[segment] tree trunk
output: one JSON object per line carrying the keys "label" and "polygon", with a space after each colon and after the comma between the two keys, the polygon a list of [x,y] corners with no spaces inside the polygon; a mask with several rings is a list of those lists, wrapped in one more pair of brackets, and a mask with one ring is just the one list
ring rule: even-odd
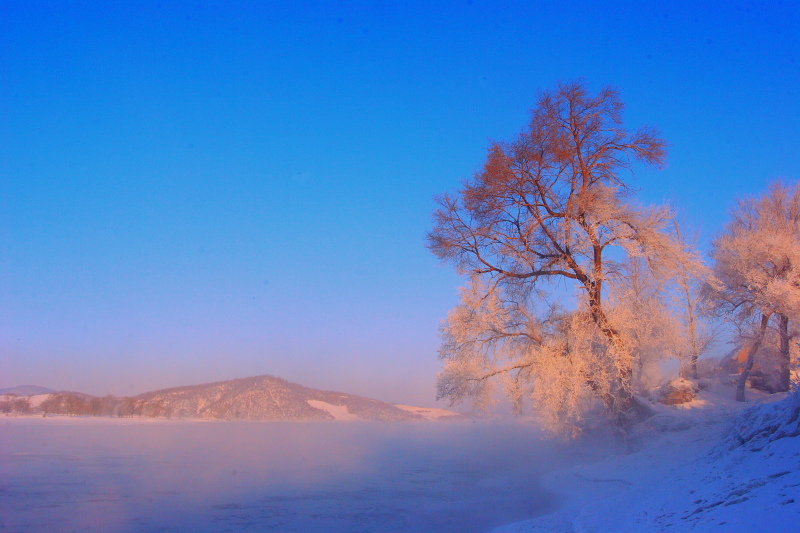
{"label": "tree trunk", "polygon": [[759,350],[763,340],[769,320],[770,316],[769,314],[762,314],[760,328],[754,343],[750,348],[745,365],[742,370],[737,387],[736,394],[736,401],[743,402],[745,401],[745,389],[748,376],[753,367],[756,353]]}
{"label": "tree trunk", "polygon": [[[634,399],[631,388],[633,374],[632,359],[631,353],[620,336],[619,332],[610,323],[602,307],[602,284],[589,282],[585,284],[587,290],[589,303],[592,319],[608,341],[618,360],[619,371],[616,384],[609,395],[605,395],[603,400],[606,405],[615,415],[619,424],[624,425],[631,420],[631,412],[637,405]],[[638,416],[634,413],[633,419]]]}
{"label": "tree trunk", "polygon": [[697,323],[694,311],[694,303],[691,296],[691,292],[688,286],[688,280],[685,291],[686,291],[690,340],[690,359],[688,373],[688,378],[695,380],[698,378],[697,370],[698,360],[700,353],[697,336]]}
{"label": "tree trunk", "polygon": [[779,314],[780,349],[779,372],[776,392],[785,392],[790,390],[791,384],[790,368],[791,368],[790,342],[789,327],[788,329],[789,319],[787,315]]}
{"label": "tree trunk", "polygon": [[694,380],[698,380],[698,372],[697,367],[698,363],[698,359],[697,355],[693,354],[691,356],[689,372],[690,379]]}
{"label": "tree trunk", "polygon": [[697,327],[695,318],[692,312],[690,314],[690,330],[691,350],[689,368],[689,379],[696,380],[698,379],[698,375],[697,370],[699,354],[700,350],[698,345],[697,336]]}

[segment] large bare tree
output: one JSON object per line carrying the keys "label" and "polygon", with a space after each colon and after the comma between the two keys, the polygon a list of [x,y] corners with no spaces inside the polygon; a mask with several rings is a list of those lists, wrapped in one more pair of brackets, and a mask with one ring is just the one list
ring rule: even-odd
{"label": "large bare tree", "polygon": [[[512,384],[535,377],[544,368],[533,363],[530,354],[549,346],[549,360],[555,366],[560,357],[575,362],[584,350],[605,350],[605,364],[581,366],[580,377],[618,415],[633,407],[631,383],[633,365],[631,347],[620,324],[615,323],[606,302],[613,274],[626,257],[643,257],[659,276],[676,271],[676,264],[693,264],[695,259],[669,231],[673,214],[666,208],[645,208],[635,204],[627,179],[637,163],[659,167],[665,163],[666,142],[649,126],[631,132],[623,126],[623,104],[616,89],[608,86],[592,96],[582,82],[560,84],[555,90],[541,93],[528,127],[513,141],[493,143],[484,166],[459,192],[438,197],[439,209],[434,213],[435,227],[429,235],[429,247],[440,259],[452,264],[472,280],[461,303],[443,326],[444,338],[441,354],[446,366],[440,375],[439,395],[455,401],[486,394],[485,381],[500,374],[513,374]],[[568,337],[577,330],[586,331],[587,324],[576,326],[575,317],[550,312],[547,319],[537,319],[533,314],[560,280],[579,288],[580,314],[597,333],[588,333],[589,343],[554,344],[549,339],[556,330]]]}

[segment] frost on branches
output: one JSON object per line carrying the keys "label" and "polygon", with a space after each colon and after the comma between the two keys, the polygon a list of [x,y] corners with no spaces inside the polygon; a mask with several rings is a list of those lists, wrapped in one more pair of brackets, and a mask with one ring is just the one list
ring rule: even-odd
{"label": "frost on branches", "polygon": [[737,400],[744,401],[746,381],[755,363],[755,358],[772,331],[777,331],[780,347],[778,378],[774,391],[789,391],[790,385],[791,351],[790,340],[795,334],[790,327],[800,316],[800,187],[775,182],[762,197],[741,200],[732,213],[732,220],[713,244],[714,272],[718,282],[707,289],[707,295],[714,304],[718,312],[734,319],[740,328],[742,341],[748,345],[748,353],[737,390]]}
{"label": "frost on branches", "polygon": [[[631,419],[636,407],[634,395],[645,360],[663,353],[664,340],[674,334],[676,324],[663,303],[663,284],[682,270],[694,275],[703,269],[696,257],[673,232],[673,215],[667,208],[648,208],[637,205],[620,173],[630,171],[636,162],[659,166],[665,161],[665,143],[652,128],[628,132],[622,124],[623,105],[615,89],[605,88],[592,97],[581,83],[568,83],[541,95],[530,124],[514,141],[491,145],[484,168],[457,193],[441,197],[428,245],[435,254],[470,278],[460,305],[451,312],[443,326],[441,356],[445,364],[439,378],[438,395],[456,402],[471,398],[479,407],[488,404],[498,380],[517,404],[528,395],[555,430],[576,431],[589,410],[598,406],[619,424]],[[568,312],[556,306],[553,291],[565,285],[577,288],[577,309]],[[653,290],[631,288],[631,268],[641,280],[651,279]]]}

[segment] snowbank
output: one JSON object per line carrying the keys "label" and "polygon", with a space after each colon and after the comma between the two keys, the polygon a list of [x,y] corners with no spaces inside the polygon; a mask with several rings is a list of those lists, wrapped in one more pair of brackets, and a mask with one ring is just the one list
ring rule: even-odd
{"label": "snowbank", "polygon": [[545,487],[565,497],[565,505],[551,515],[494,529],[493,533],[558,532],[744,532],[748,531],[797,532],[800,522],[800,442],[798,427],[799,392],[782,401],[760,405],[768,399],[756,391],[747,391],[752,408],[732,401],[733,390],[730,384],[715,382],[693,402],[675,407],[655,406],[659,413],[637,427],[629,441],[631,453],[554,474],[545,480]]}
{"label": "snowbank", "polygon": [[726,441],[727,449],[732,450],[742,445],[752,451],[759,451],[768,444],[782,438],[797,437],[800,433],[800,388],[783,401],[763,405],[759,405],[749,409],[736,419]]}

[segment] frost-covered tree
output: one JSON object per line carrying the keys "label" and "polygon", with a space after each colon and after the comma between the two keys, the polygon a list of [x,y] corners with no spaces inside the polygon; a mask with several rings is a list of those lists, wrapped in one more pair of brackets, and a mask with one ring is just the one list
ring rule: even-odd
{"label": "frost-covered tree", "polygon": [[[698,361],[701,355],[705,353],[718,337],[719,329],[710,322],[710,317],[702,296],[702,288],[710,277],[708,271],[699,276],[696,272],[692,272],[683,265],[679,265],[674,277],[673,298],[681,322],[682,330],[675,338],[677,342],[678,357],[681,362],[681,373],[683,378],[696,380],[698,376]],[[682,232],[676,220],[674,226],[675,234],[679,239],[683,240]],[[688,251],[696,248],[694,243],[683,242]]]}
{"label": "frost-covered tree", "polygon": [[669,278],[656,277],[643,257],[632,257],[622,264],[620,270],[610,273],[609,280],[612,284],[609,301],[614,319],[630,348],[634,365],[634,389],[644,393],[658,384],[661,377],[657,364],[670,357],[681,358],[685,341],[683,324],[671,307],[674,280]]}
{"label": "frost-covered tree", "polygon": [[602,398],[609,408],[616,405],[615,391],[616,361],[603,336],[586,311],[565,311],[555,304],[537,316],[531,299],[516,293],[511,299],[500,285],[475,275],[462,290],[460,304],[451,311],[442,327],[442,345],[439,353],[445,364],[437,381],[438,397],[456,402],[470,398],[478,409],[490,405],[497,386],[502,385],[519,413],[524,397],[531,398],[550,428],[560,433],[573,434],[577,432],[594,398]]}
{"label": "frost-covered tree", "polygon": [[[457,194],[439,197],[434,229],[429,235],[429,247],[439,258],[456,266],[471,281],[462,294],[462,304],[452,311],[444,326],[441,355],[446,364],[439,381],[439,396],[455,401],[471,397],[480,403],[488,397],[491,379],[503,375],[512,398],[537,381],[532,393],[554,413],[567,406],[578,417],[578,405],[590,390],[620,420],[634,406],[632,384],[635,361],[625,325],[616,320],[606,299],[614,289],[610,276],[627,257],[644,257],[644,266],[660,277],[675,272],[678,264],[693,268],[697,261],[670,232],[673,215],[668,208],[647,208],[637,205],[623,176],[638,162],[658,167],[666,160],[665,143],[654,129],[645,127],[631,133],[622,122],[623,104],[616,90],[607,86],[593,97],[579,81],[541,94],[529,126],[512,142],[497,142],[490,147],[485,165]],[[559,313],[545,305],[560,280],[579,289],[579,308],[573,313]]]}
{"label": "frost-covered tree", "polygon": [[742,199],[732,213],[732,219],[713,244],[714,272],[719,282],[719,287],[709,289],[709,295],[719,312],[733,318],[743,331],[749,331],[749,351],[737,389],[737,401],[744,401],[746,380],[753,367],[756,355],[764,340],[773,317],[777,317],[781,348],[779,386],[780,390],[788,390],[790,385],[790,337],[789,322],[800,318],[800,186],[775,183],[761,197]]}

